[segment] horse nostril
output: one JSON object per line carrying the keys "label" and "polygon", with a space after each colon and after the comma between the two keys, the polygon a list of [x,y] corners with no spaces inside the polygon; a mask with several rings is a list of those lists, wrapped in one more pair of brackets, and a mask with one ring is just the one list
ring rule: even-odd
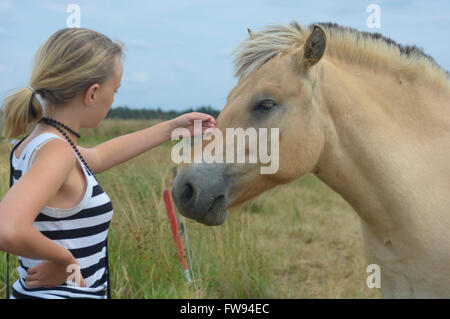
{"label": "horse nostril", "polygon": [[185,205],[192,199],[194,194],[194,190],[191,184],[190,183],[186,183],[184,186],[184,188],[181,196],[182,202]]}

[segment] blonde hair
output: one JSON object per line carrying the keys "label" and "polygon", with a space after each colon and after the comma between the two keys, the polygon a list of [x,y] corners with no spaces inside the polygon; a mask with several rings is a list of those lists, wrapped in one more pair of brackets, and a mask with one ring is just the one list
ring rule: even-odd
{"label": "blonde hair", "polygon": [[3,99],[4,135],[11,139],[25,134],[29,123],[36,121],[42,116],[42,106],[36,97],[35,93],[40,95],[43,99],[55,105],[60,105],[66,103],[72,99],[80,92],[85,90],[95,83],[101,84],[114,73],[114,58],[117,54],[121,58],[123,54],[123,47],[122,43],[116,43],[101,33],[85,28],[65,28],[56,32],[47,39],[37,52],[34,61],[34,65],[29,83],[35,92],[26,87]]}

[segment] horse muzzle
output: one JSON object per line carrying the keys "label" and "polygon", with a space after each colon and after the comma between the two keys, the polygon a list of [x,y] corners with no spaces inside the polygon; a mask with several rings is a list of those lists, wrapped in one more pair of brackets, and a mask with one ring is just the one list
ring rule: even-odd
{"label": "horse muzzle", "polygon": [[184,166],[177,175],[173,183],[171,194],[174,201],[181,215],[194,220],[205,225],[214,226],[223,224],[227,216],[227,209],[229,202],[229,198],[227,195],[228,183],[228,179],[223,176],[223,165],[218,164],[195,163]]}

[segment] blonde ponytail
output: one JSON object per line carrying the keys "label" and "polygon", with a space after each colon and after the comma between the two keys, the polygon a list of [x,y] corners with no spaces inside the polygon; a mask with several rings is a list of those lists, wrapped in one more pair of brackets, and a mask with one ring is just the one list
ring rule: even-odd
{"label": "blonde ponytail", "polygon": [[4,99],[2,105],[3,110],[4,136],[10,139],[26,134],[29,124],[40,119],[44,110],[35,94],[39,94],[43,100],[57,106],[67,103],[79,93],[96,83],[100,84],[107,80],[114,72],[114,59],[115,55],[123,56],[123,45],[112,41],[106,36],[93,30],[82,28],[67,28],[54,32],[40,48],[36,54],[34,61],[34,65],[29,84],[31,88],[27,87],[16,92]]}
{"label": "blonde ponytail", "polygon": [[42,116],[42,107],[39,101],[31,90],[27,87],[5,98],[3,102],[4,108],[3,106],[4,135],[8,138],[14,138],[22,135],[26,133],[29,124],[38,119]]}

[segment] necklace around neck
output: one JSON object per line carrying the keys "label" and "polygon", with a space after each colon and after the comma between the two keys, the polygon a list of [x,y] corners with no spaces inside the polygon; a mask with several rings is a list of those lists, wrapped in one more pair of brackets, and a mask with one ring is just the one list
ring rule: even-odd
{"label": "necklace around neck", "polygon": [[78,138],[80,138],[80,134],[73,130],[69,127],[62,123],[54,119],[46,117],[42,117],[39,121],[40,123],[41,121],[43,122],[54,127],[55,127],[54,123],[55,124],[62,127],[63,128],[73,134]]}
{"label": "necklace around neck", "polygon": [[83,164],[85,165],[89,172],[93,175],[92,171],[83,157],[79,151],[75,144],[69,136],[66,131],[67,131],[73,134],[79,138],[80,138],[80,135],[76,132],[64,124],[56,120],[50,118],[44,117],[43,117],[37,122],[42,122],[57,129],[64,137],[69,143],[74,150],[77,155],[80,159]]}

